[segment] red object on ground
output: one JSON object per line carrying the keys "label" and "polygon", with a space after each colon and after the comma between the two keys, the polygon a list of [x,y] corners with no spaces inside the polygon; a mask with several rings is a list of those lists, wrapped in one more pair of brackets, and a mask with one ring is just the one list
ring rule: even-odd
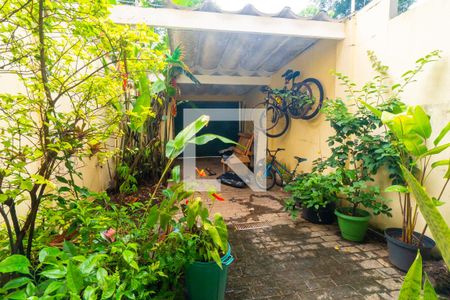
{"label": "red object on ground", "polygon": [[216,193],[212,193],[211,195],[216,199],[219,201],[225,201],[225,200],[221,195]]}

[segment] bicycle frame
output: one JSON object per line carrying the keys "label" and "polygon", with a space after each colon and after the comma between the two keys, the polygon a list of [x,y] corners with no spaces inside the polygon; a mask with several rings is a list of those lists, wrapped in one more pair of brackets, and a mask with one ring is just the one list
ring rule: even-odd
{"label": "bicycle frame", "polygon": [[[298,71],[294,72],[295,76],[292,76],[292,70],[290,70],[285,73],[282,77],[285,77],[284,86],[282,90],[280,90],[284,93],[290,90],[294,89],[295,83],[296,78],[300,76],[300,74]],[[285,112],[287,111],[287,107],[288,105],[285,99],[280,97],[281,99],[281,103],[271,95],[274,94],[272,89],[271,89],[267,91],[267,95],[265,98],[266,103],[270,103],[278,108],[282,111]],[[289,90],[288,87],[290,81],[291,83],[291,87]],[[291,73],[288,72],[291,71]]]}
{"label": "bicycle frame", "polygon": [[267,151],[271,157],[271,160],[266,166],[265,176],[269,176],[267,175],[270,174],[272,169],[282,178],[282,173],[280,169],[284,170],[288,175],[289,173],[289,180],[288,182],[292,181],[295,177],[296,173],[296,171],[300,163],[301,162],[298,162],[292,171],[290,171],[278,161],[276,159],[276,155],[279,150],[277,149],[273,155],[271,154],[269,150],[267,150]]}

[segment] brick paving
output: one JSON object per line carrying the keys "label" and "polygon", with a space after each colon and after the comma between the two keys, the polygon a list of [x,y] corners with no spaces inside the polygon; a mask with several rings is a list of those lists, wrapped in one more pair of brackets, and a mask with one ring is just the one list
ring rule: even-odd
{"label": "brick paving", "polygon": [[[340,236],[337,225],[316,225],[300,219],[293,221],[282,209],[283,200],[288,195],[276,187],[268,193],[256,193],[247,188],[243,189],[222,186],[221,194],[227,200],[223,202],[215,202],[211,208],[212,212],[220,212],[229,224],[230,243],[236,260],[230,268],[226,296],[226,300],[267,299],[396,299],[403,280],[404,273],[394,268],[388,261],[385,243],[374,235],[369,235],[364,243],[355,243],[343,240]],[[268,227],[248,230],[236,230],[235,225],[264,221]],[[222,172],[218,161],[200,160],[197,165],[214,169],[218,175]]]}

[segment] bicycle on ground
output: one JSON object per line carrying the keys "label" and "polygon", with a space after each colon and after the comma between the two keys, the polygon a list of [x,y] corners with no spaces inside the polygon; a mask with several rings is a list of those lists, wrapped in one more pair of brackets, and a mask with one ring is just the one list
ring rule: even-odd
{"label": "bicycle on ground", "polygon": [[269,159],[266,163],[265,168],[263,162],[258,162],[255,167],[255,177],[256,183],[260,188],[269,190],[273,188],[275,184],[283,186],[294,180],[298,177],[297,170],[298,166],[308,159],[297,156],[293,156],[297,161],[297,163],[293,170],[291,171],[283,164],[276,159],[277,152],[286,150],[283,148],[278,148],[275,150],[271,150],[267,149]]}

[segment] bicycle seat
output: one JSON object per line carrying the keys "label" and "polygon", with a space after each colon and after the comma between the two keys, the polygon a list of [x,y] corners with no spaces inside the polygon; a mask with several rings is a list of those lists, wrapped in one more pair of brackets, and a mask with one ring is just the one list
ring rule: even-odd
{"label": "bicycle seat", "polygon": [[287,81],[294,80],[296,78],[300,76],[300,71],[294,71],[296,72],[291,72],[290,74],[286,76],[285,80]]}
{"label": "bicycle seat", "polygon": [[307,161],[307,159],[305,158],[300,157],[296,156],[293,157],[300,163],[305,162],[303,161]]}
{"label": "bicycle seat", "polygon": [[288,74],[290,74],[294,71],[292,69],[288,69],[286,72],[281,75],[281,77],[286,77],[290,75]]}

